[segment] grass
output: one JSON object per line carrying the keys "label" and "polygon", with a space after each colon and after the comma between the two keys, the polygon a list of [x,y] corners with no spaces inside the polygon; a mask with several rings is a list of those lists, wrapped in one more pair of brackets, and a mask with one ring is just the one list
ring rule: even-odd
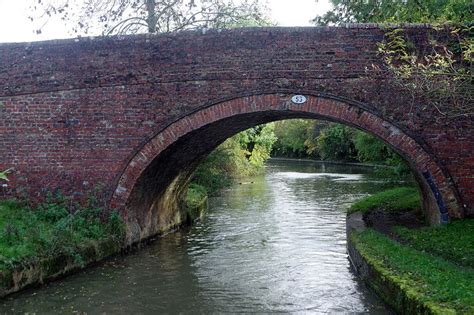
{"label": "grass", "polygon": [[377,209],[382,209],[388,211],[392,211],[407,210],[407,211],[420,209],[421,205],[421,199],[418,190],[414,187],[399,187],[387,190],[386,190],[364,198],[354,203],[349,210],[349,214],[358,211],[365,213]]}
{"label": "grass", "polygon": [[474,314],[474,273],[472,269],[460,267],[444,259],[395,242],[382,234],[371,229],[368,229],[360,233],[353,233],[352,239],[357,249],[366,260],[384,276],[399,284],[408,294],[438,310],[440,314],[455,312],[466,314]]}
{"label": "grass", "polygon": [[418,250],[427,252],[442,257],[459,265],[474,268],[474,219],[466,219],[462,220],[453,221],[446,225],[416,229],[411,229],[400,227],[395,227],[395,233],[408,243],[412,247]]}
{"label": "grass", "polygon": [[84,262],[79,250],[101,240],[112,239],[121,242],[124,234],[124,225],[117,213],[112,213],[105,224],[100,218],[102,210],[96,207],[79,208],[74,212],[70,212],[69,208],[64,200],[59,199],[52,202],[51,200],[35,209],[31,209],[24,205],[15,201],[0,201],[0,270],[27,264],[46,258],[56,257],[64,255],[75,259],[79,263]]}
{"label": "grass", "polygon": [[[407,295],[428,305],[439,314],[451,313],[474,314],[474,220],[458,220],[442,226],[409,229],[404,227],[397,227],[393,230],[402,242],[400,243],[372,229],[368,229],[360,233],[353,233],[352,239],[357,249],[366,260],[384,277],[397,284]],[[382,210],[390,212],[409,211],[420,209],[421,205],[419,193],[415,187],[400,187],[378,193],[361,199],[352,206],[349,212],[359,211],[365,213],[375,210]]]}
{"label": "grass", "polygon": [[[84,251],[88,247],[97,245],[101,240],[113,240],[121,245],[125,231],[124,224],[118,214],[113,212],[108,218],[103,219],[103,211],[92,202],[86,207],[76,207],[76,211],[71,211],[66,201],[60,197],[54,199],[50,197],[49,201],[32,210],[25,205],[15,201],[0,201],[0,270],[7,270],[22,265],[26,265],[47,258],[52,258],[62,256],[72,257],[78,263],[83,263],[85,257],[81,256]],[[186,203],[188,209],[197,209],[207,195],[207,190],[201,185],[191,184],[189,188]]]}

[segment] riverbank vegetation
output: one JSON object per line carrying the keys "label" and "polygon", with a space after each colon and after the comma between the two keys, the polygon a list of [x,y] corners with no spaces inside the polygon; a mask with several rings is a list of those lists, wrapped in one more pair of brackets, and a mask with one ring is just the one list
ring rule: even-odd
{"label": "riverbank vegetation", "polygon": [[[368,229],[360,233],[352,233],[352,241],[359,252],[366,260],[374,268],[389,282],[393,283],[401,288],[407,296],[421,304],[428,305],[433,312],[440,314],[472,314],[474,310],[474,274],[473,269],[458,265],[456,260],[447,259],[429,251],[425,251],[423,246],[416,248],[410,244],[405,245],[397,242],[374,230]],[[467,231],[452,230],[452,237],[461,236]],[[396,308],[401,301],[393,300],[388,302]]]}
{"label": "riverbank vegetation", "polygon": [[438,227],[426,227],[419,229],[409,229],[405,227],[396,227],[394,231],[400,239],[414,249],[432,254],[432,255],[441,257],[458,265],[468,267],[474,269],[474,219],[455,220],[444,226]]}
{"label": "riverbank vegetation", "polygon": [[221,189],[229,186],[236,180],[256,175],[263,170],[264,164],[269,157],[273,145],[276,140],[273,123],[260,125],[241,132],[228,139],[220,145],[199,165],[194,174],[188,190],[186,203],[189,209],[198,202],[198,198],[203,198],[208,194],[212,194]]}
{"label": "riverbank vegetation", "polygon": [[389,181],[398,181],[409,178],[410,170],[400,156],[382,141],[362,131],[335,123],[311,119],[290,119],[267,124],[254,127],[239,133],[228,139],[214,150],[200,165],[194,173],[188,194],[187,203],[189,208],[194,201],[197,191],[205,191],[210,194],[230,185],[235,181],[255,175],[262,171],[266,160],[271,157],[299,158],[343,162],[355,162],[375,165],[375,173],[382,179]]}
{"label": "riverbank vegetation", "polygon": [[[443,314],[447,312],[466,314],[474,312],[474,250],[472,246],[474,242],[474,219],[468,219],[453,221],[445,225],[430,227],[409,227],[401,225],[414,223],[398,218],[417,211],[421,207],[419,195],[415,187],[399,187],[368,196],[358,201],[351,206],[349,213],[358,211],[362,212],[368,228],[361,232],[353,232],[350,239],[362,257],[388,281],[401,288],[409,298],[419,304],[427,305],[433,311]],[[383,296],[382,289],[374,288]],[[384,297],[390,303],[390,297]],[[380,222],[387,219],[391,222]]]}
{"label": "riverbank vegetation", "polygon": [[358,211],[364,213],[375,210],[382,210],[387,212],[402,211],[408,211],[419,210],[421,206],[421,197],[416,187],[409,186],[407,187],[398,187],[383,191],[366,197],[357,201],[350,207],[349,212],[350,213]]}
{"label": "riverbank vegetation", "polygon": [[365,163],[377,165],[375,169],[377,174],[381,177],[392,179],[406,177],[410,172],[408,167],[401,157],[381,140],[367,133],[354,128],[335,123],[317,120],[292,119],[290,120],[279,121],[275,123],[275,132],[277,139],[272,149],[272,156],[277,157],[300,158],[306,158],[318,160]]}
{"label": "riverbank vegetation", "polygon": [[8,270],[20,266],[25,266],[39,262],[44,259],[63,257],[73,258],[76,263],[83,264],[86,259],[83,255],[90,248],[98,248],[100,242],[111,242],[116,244],[119,249],[122,245],[125,234],[125,228],[121,218],[117,213],[113,212],[105,219],[102,209],[92,202],[86,207],[77,206],[73,212],[65,200],[59,196],[55,198],[49,198],[48,202],[41,205],[36,209],[32,209],[25,204],[15,201],[0,201],[0,270]]}
{"label": "riverbank vegetation", "polygon": [[188,208],[192,207],[198,192],[205,192],[212,194],[221,189],[227,187],[237,180],[256,175],[262,171],[266,160],[271,157],[306,158],[312,159],[345,162],[356,162],[374,164],[376,172],[381,178],[397,181],[408,176],[410,172],[408,167],[399,155],[377,138],[359,130],[339,124],[316,120],[292,119],[267,124],[254,127],[241,132],[228,139],[214,150],[199,166],[193,176],[186,201]]}

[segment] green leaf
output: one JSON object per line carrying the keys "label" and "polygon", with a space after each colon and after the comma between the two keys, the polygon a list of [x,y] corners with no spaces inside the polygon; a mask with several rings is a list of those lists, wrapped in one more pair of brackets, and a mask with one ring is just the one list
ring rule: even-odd
{"label": "green leaf", "polygon": [[7,171],[0,172],[0,179],[2,180],[9,181],[8,177],[7,176],[8,172],[9,174],[9,170],[5,170]]}

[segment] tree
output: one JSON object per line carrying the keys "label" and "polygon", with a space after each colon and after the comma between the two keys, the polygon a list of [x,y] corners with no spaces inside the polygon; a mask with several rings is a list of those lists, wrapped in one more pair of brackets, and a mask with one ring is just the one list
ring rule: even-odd
{"label": "tree", "polygon": [[261,170],[266,160],[270,157],[270,153],[272,150],[273,145],[277,139],[274,132],[274,123],[266,123],[268,124],[259,125],[241,132],[234,136],[238,141],[241,148],[245,151],[245,155],[248,161],[249,165],[247,165],[246,170],[240,170],[240,172],[245,171],[251,172],[247,175],[255,174]]}
{"label": "tree", "polygon": [[265,161],[269,158],[273,143],[277,140],[273,132],[274,128],[274,123],[269,123],[264,125],[260,125],[241,132],[229,138],[215,149],[199,166],[193,176],[193,183],[204,187],[208,193],[212,193],[222,188],[230,185],[234,179],[255,175],[262,171]]}
{"label": "tree", "polygon": [[382,141],[375,137],[365,132],[358,130],[354,131],[353,141],[354,145],[357,152],[357,157],[358,161],[362,162],[383,163],[391,156],[391,151]]}
{"label": "tree", "polygon": [[474,3],[470,0],[354,0],[331,0],[334,9],[321,16],[317,16],[313,21],[317,24],[324,25],[330,24],[351,23],[355,22],[364,23],[375,23],[392,22],[396,23],[405,22],[411,23],[458,22],[473,22]]}
{"label": "tree", "polygon": [[333,124],[322,130],[317,139],[317,145],[319,154],[322,159],[325,160],[342,161],[355,160],[357,154],[352,139],[354,130],[348,127],[338,124]]}
{"label": "tree", "polygon": [[[92,34],[100,32],[104,35],[122,34],[151,33],[161,33],[174,32],[186,29],[215,28],[225,28],[246,25],[269,25],[268,21],[264,15],[265,7],[259,0],[85,0],[79,3],[71,0],[37,0],[32,7],[32,12],[36,12],[37,16],[31,16],[30,19],[44,26],[52,16],[59,16],[77,34]],[[41,25],[36,32],[41,33]]]}
{"label": "tree", "polygon": [[306,146],[305,141],[307,140],[309,131],[312,129],[315,122],[314,120],[296,119],[292,119],[290,120],[283,120],[275,123],[275,134],[278,140],[274,143],[272,154],[275,156],[291,157],[296,158],[306,157]]}

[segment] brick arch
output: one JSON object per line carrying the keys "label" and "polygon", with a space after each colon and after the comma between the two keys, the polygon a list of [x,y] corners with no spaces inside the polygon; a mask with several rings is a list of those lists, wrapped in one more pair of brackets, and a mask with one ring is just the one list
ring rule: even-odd
{"label": "brick arch", "polygon": [[[183,144],[187,136],[195,134],[197,139],[209,139],[209,146],[195,150],[190,147],[179,155],[191,156],[200,150],[207,154],[228,136],[259,123],[288,118],[314,118],[330,120],[352,126],[366,131],[378,137],[391,146],[407,160],[416,177],[422,191],[425,207],[429,208],[429,216],[432,223],[447,220],[448,216],[455,218],[462,217],[463,213],[458,201],[456,192],[450,184],[450,179],[437,163],[435,157],[424,149],[422,145],[395,125],[364,108],[363,105],[329,96],[306,95],[307,101],[303,104],[294,104],[291,100],[291,94],[269,94],[241,97],[221,102],[196,111],[174,122],[159,132],[136,153],[125,168],[116,185],[109,203],[111,207],[119,209],[125,217],[130,217],[134,210],[130,204],[131,195],[138,181],[149,173],[155,163],[152,176],[166,176],[167,170],[157,165],[168,160],[167,168],[179,167],[179,163],[173,164],[173,151],[179,150],[180,140]],[[179,169],[175,175],[170,175],[165,183],[176,188],[180,185],[176,179]],[[139,238],[156,233],[157,226],[146,228],[147,232]],[[222,124],[207,132],[206,128],[220,122]],[[153,215],[147,212],[145,221],[153,220]],[[184,177],[189,178],[194,168],[190,168]],[[228,130],[228,133],[222,132],[216,135],[217,130]],[[198,164],[200,159],[191,163]],[[214,134],[216,139],[211,141]]]}

